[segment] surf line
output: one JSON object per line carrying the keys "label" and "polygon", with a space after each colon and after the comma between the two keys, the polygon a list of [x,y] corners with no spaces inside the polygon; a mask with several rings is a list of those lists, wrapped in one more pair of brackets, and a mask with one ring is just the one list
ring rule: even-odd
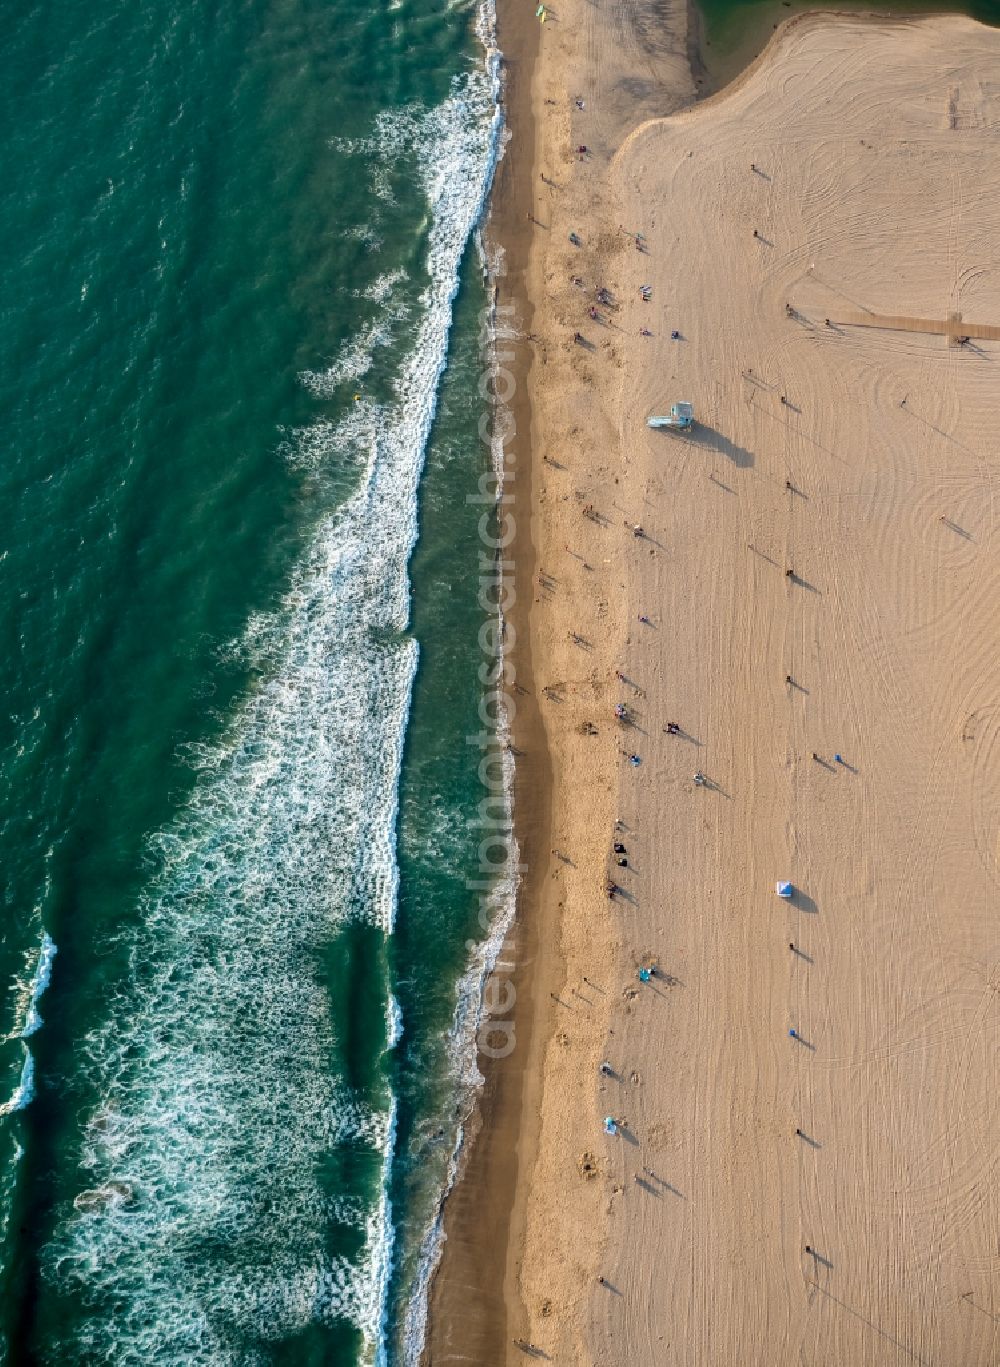
{"label": "surf line", "polygon": [[34,1095],[34,1058],[26,1041],[44,1024],[37,1006],[50,981],[53,961],[58,948],[47,932],[43,932],[42,939],[35,968],[27,994],[28,1000],[23,1025],[15,1035],[7,1037],[20,1039],[24,1053],[24,1058],[20,1079],[11,1098],[0,1106],[0,1117],[22,1110],[29,1105]]}

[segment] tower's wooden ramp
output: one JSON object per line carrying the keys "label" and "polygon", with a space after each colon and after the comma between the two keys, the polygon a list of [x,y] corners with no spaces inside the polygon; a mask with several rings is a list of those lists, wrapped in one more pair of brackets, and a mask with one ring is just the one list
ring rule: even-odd
{"label": "tower's wooden ramp", "polygon": [[952,340],[963,338],[981,340],[1000,341],[1000,326],[966,322],[958,315],[951,315],[947,320],[914,318],[905,316],[881,315],[870,313],[857,313],[830,320],[842,326],[856,326],[880,329],[913,332],[944,336]]}

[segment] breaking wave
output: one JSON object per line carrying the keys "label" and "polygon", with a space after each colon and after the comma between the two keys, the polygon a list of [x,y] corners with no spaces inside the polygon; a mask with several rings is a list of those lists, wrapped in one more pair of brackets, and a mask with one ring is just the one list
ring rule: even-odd
{"label": "breaking wave", "polygon": [[20,1079],[12,1095],[6,1103],[0,1104],[0,1116],[7,1115],[25,1108],[34,1097],[34,1059],[27,1041],[43,1024],[39,1009],[39,1001],[49,985],[53,961],[57,951],[57,947],[47,932],[43,932],[40,948],[30,978],[17,989],[18,1005],[15,1013],[22,1023],[12,1037],[21,1040],[24,1056]]}

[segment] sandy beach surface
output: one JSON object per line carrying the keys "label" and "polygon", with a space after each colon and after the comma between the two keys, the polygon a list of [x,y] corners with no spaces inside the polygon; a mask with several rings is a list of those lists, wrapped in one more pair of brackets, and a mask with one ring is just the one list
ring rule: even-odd
{"label": "sandy beach surface", "polygon": [[[684,10],[659,10],[614,43],[616,18],[574,4],[545,27],[532,87],[535,171],[524,285],[531,303],[531,676],[543,737],[550,788],[545,844],[534,851],[531,927],[552,950],[535,974],[517,1134],[515,1208],[506,1248],[504,1339],[489,1356],[464,1353],[461,1334],[430,1360],[634,1364],[825,1364],[964,1367],[1000,1361],[997,1223],[997,886],[1000,831],[1000,546],[993,533],[1000,470],[1000,34],[958,17],[885,23],[830,15],[792,19],[734,87],[692,108]],[[690,434],[649,430],[647,417],[691,401],[698,423]]]}
{"label": "sandy beach surface", "polygon": [[[424,1362],[489,1364],[523,1360],[514,1338],[527,1342],[520,1276],[538,1147],[546,1058],[558,1025],[553,1002],[566,981],[566,955],[599,948],[606,964],[612,952],[611,923],[564,916],[566,884],[558,874],[575,872],[553,856],[555,834],[570,827],[591,845],[593,877],[603,868],[606,827],[618,780],[612,750],[595,748],[583,727],[589,699],[605,698],[613,648],[603,635],[586,664],[565,649],[575,608],[572,593],[554,601],[545,571],[558,546],[560,490],[548,489],[554,468],[544,457],[550,440],[566,434],[548,403],[550,383],[574,383],[565,330],[580,301],[562,299],[567,227],[553,233],[549,219],[569,222],[613,205],[608,177],[613,154],[638,121],[678,109],[693,99],[686,0],[643,0],[611,10],[573,4],[538,23],[532,8],[501,1],[498,7],[499,38],[504,57],[504,101],[509,138],[494,186],[486,237],[503,252],[496,299],[504,330],[504,364],[515,380],[508,406],[514,436],[505,449],[515,537],[505,554],[513,566],[508,621],[516,633],[510,690],[516,703],[515,827],[523,868],[517,917],[487,994],[504,1003],[513,998],[514,1047],[506,1057],[478,1059],[486,1081],[480,1105],[467,1126],[462,1178],[449,1195],[444,1212],[445,1247],[432,1288]],[[550,681],[568,679],[561,695],[576,697],[576,677],[585,678],[579,718],[571,707],[552,714]],[[613,442],[601,395],[587,395],[588,410]],[[590,152],[584,165],[570,148],[584,119]],[[587,1022],[593,1048],[603,1036],[602,1015]],[[581,784],[590,785],[584,811],[577,802]],[[592,452],[578,442],[581,472]]]}

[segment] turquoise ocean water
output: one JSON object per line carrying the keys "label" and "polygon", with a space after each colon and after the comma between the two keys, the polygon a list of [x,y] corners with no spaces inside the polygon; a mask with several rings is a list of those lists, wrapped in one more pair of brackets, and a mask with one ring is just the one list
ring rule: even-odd
{"label": "turquoise ocean water", "polygon": [[0,831],[4,902],[0,948],[0,1346],[10,1363],[346,1363],[409,1361],[421,1331],[420,1287],[434,1244],[428,1233],[455,1142],[456,994],[479,910],[464,882],[476,875],[478,756],[463,740],[478,728],[477,508],[464,502],[490,458],[477,434],[484,278],[471,234],[490,179],[499,131],[488,13],[469,1],[392,0],[375,8],[312,0],[221,0],[216,6],[27,0],[2,12],[2,367]]}

